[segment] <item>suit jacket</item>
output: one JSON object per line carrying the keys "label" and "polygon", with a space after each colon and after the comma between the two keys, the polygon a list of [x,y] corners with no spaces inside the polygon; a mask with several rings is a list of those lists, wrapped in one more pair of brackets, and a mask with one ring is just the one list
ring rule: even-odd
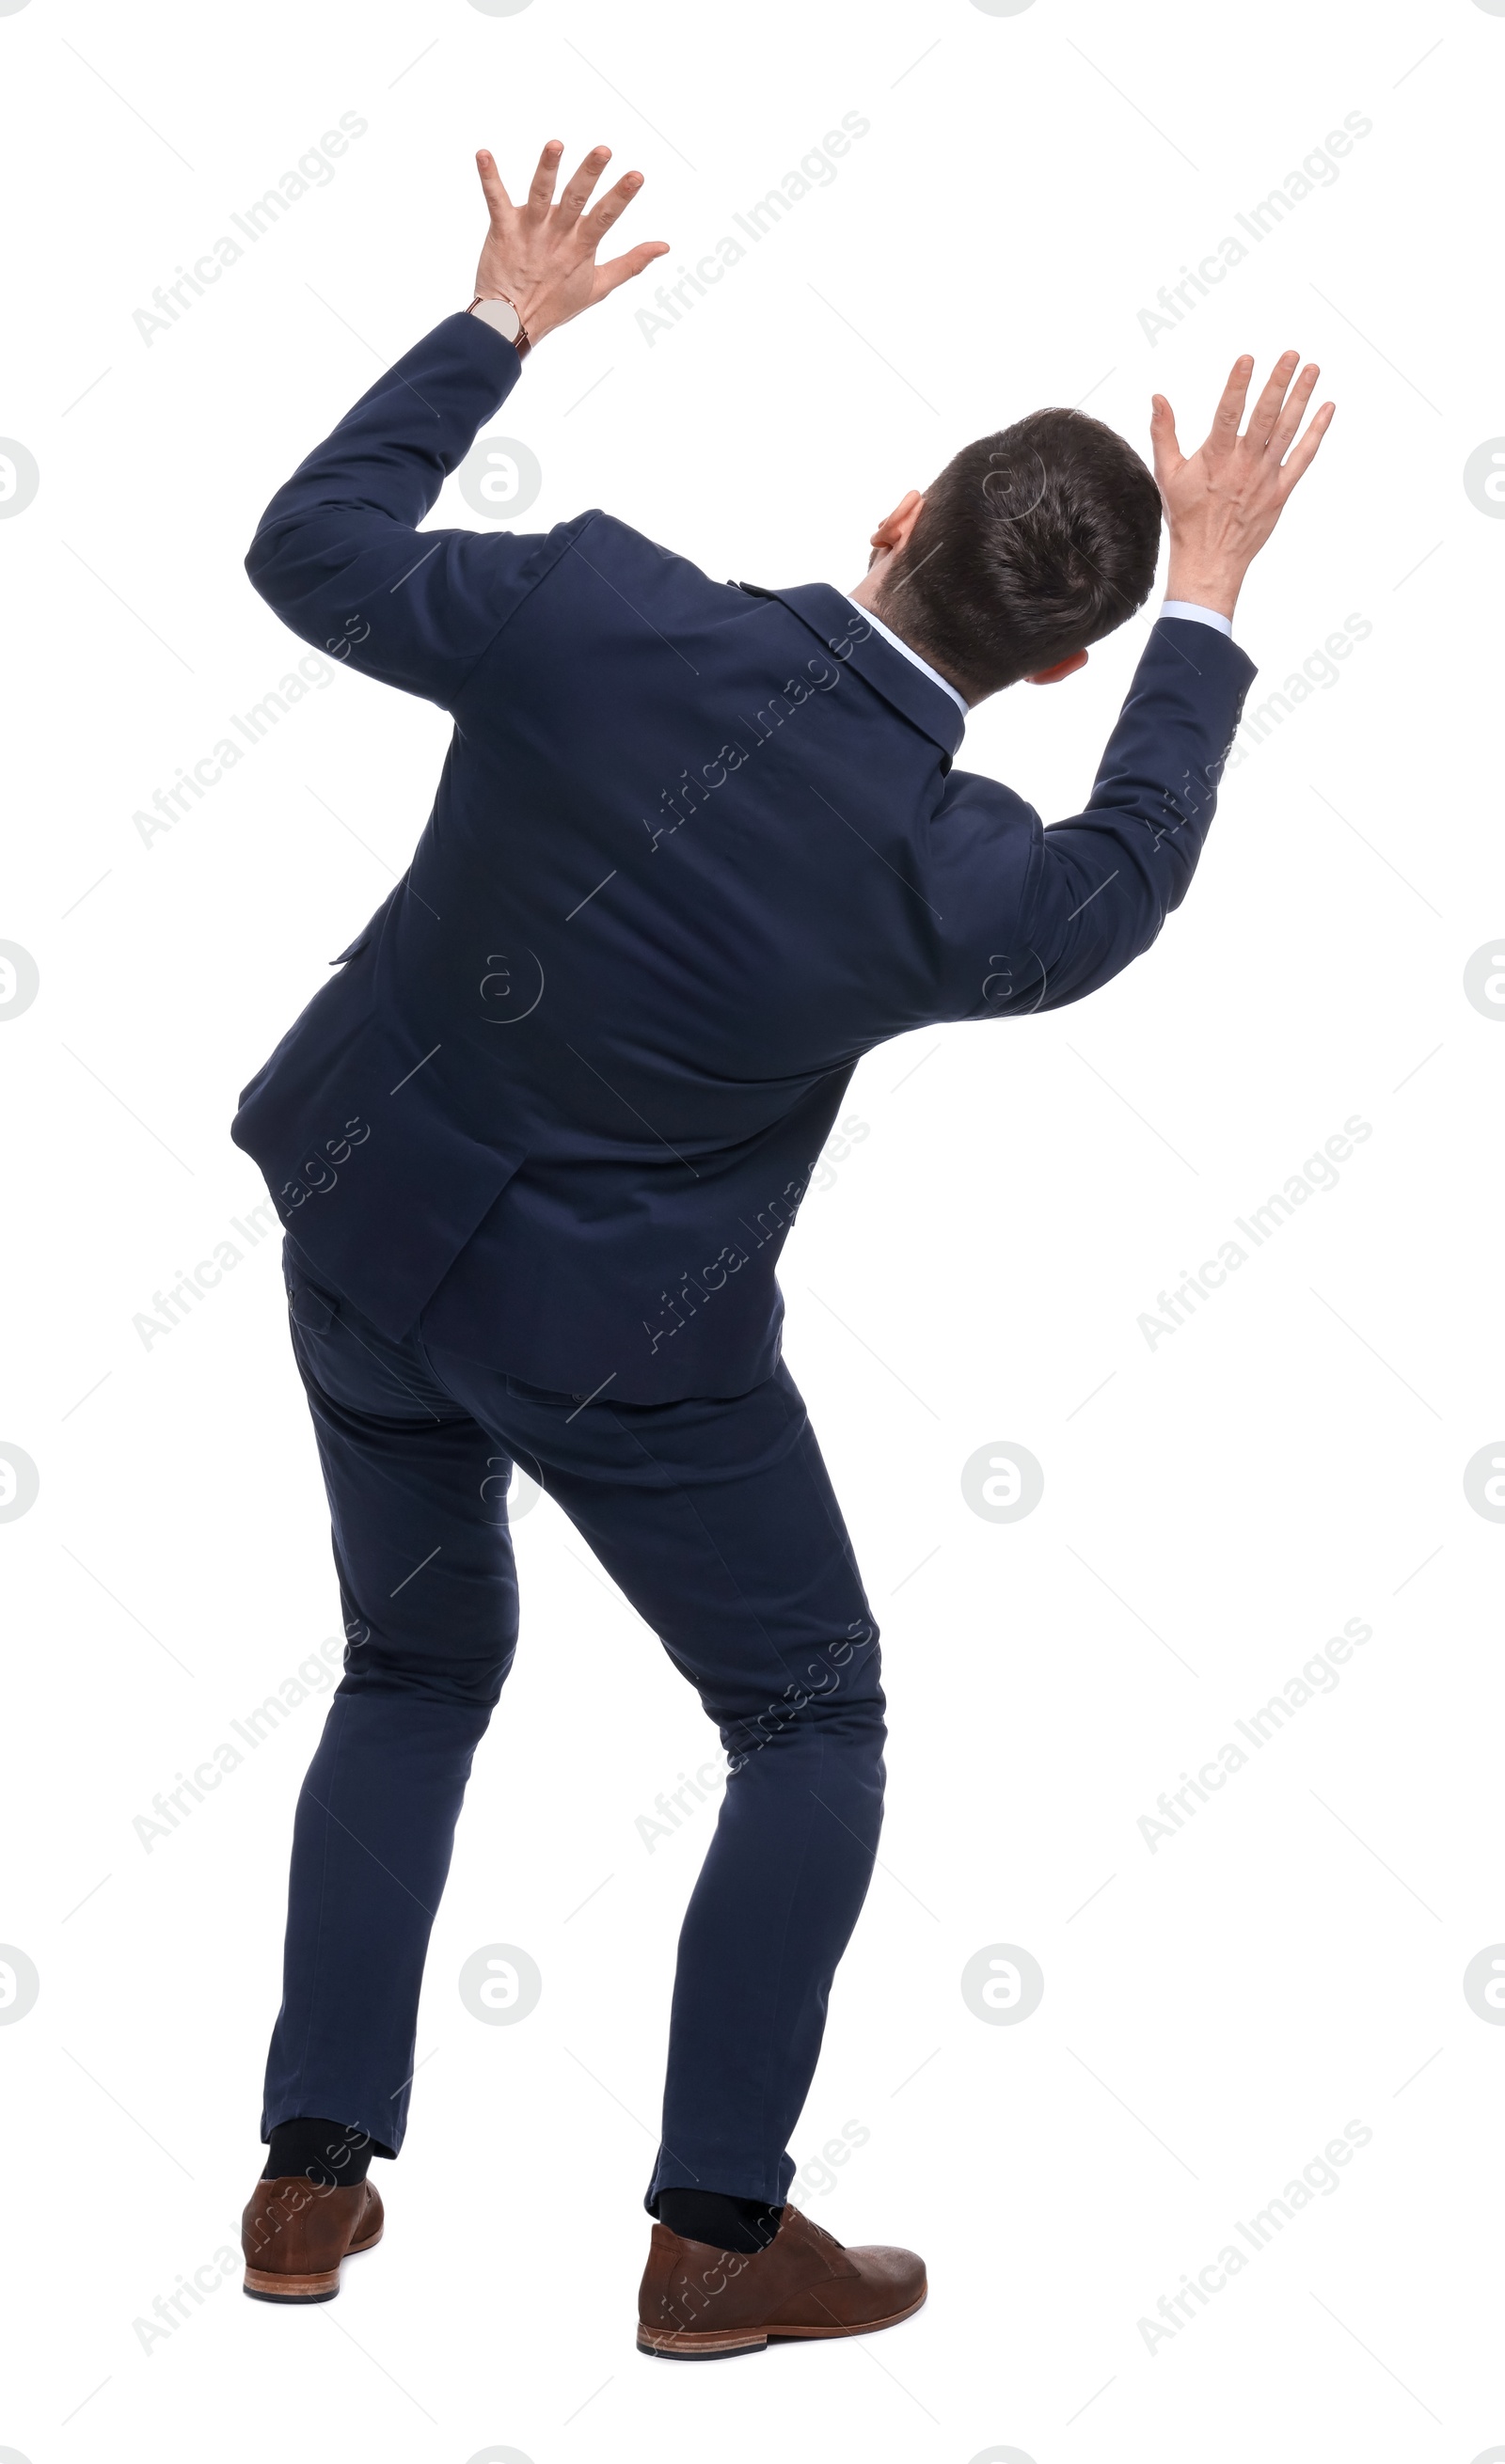
{"label": "suit jacket", "polygon": [[416,528],[521,371],[514,348],[480,320],[453,314],[374,385],[270,501],[245,562],[255,586],[295,633],[365,674],[436,702],[455,722],[433,806],[409,869],[243,1092],[231,1134],[258,1163],[297,1248],[393,1339],[410,1331],[551,1389],[641,1403],[744,1392],[777,1364],[782,1310],[774,1265],[858,1058],[884,1040],[937,1022],[1002,1019],[1079,1000],[1147,949],[1190,883],[1253,665],[1214,628],[1171,619],[1155,624],[1083,815],[1050,826],[1008,787],[952,766],[963,728],[959,709],[832,587],[724,584],[599,510],[535,536]]}

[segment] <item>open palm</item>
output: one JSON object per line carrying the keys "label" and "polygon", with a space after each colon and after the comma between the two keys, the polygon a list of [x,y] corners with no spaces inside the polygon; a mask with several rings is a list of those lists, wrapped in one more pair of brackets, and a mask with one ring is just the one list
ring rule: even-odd
{"label": "open palm", "polygon": [[1292,492],[1314,459],[1335,411],[1332,402],[1324,403],[1297,436],[1320,370],[1311,363],[1296,375],[1298,353],[1282,354],[1241,432],[1240,425],[1254,364],[1251,355],[1241,356],[1230,372],[1206,441],[1188,457],[1181,452],[1170,406],[1163,396],[1154,396],[1151,434],[1155,474],[1164,505],[1171,544],[1171,597],[1198,598],[1205,589],[1235,594],[1250,561],[1268,539]]}
{"label": "open palm", "polygon": [[589,151],[555,203],[554,192],[564,145],[552,140],[543,148],[524,203],[514,207],[490,151],[480,150],[476,159],[491,222],[475,280],[477,295],[507,297],[517,310],[532,341],[583,312],[669,252],[667,242],[644,243],[601,266],[595,255],[612,227],[642,186],[642,173],[628,172],[587,212],[591,193],[611,155],[604,143]]}

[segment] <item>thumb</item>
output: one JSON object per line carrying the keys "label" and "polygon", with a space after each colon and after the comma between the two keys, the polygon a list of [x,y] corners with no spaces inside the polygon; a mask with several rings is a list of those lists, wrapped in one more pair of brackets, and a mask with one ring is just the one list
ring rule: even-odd
{"label": "thumb", "polygon": [[1183,459],[1171,407],[1164,396],[1157,394],[1152,397],[1152,412],[1150,426],[1151,442],[1155,472],[1158,478],[1175,470]]}
{"label": "thumb", "polygon": [[601,298],[622,284],[643,273],[649,265],[669,253],[669,244],[665,242],[640,244],[632,250],[598,268],[596,279],[596,298]]}

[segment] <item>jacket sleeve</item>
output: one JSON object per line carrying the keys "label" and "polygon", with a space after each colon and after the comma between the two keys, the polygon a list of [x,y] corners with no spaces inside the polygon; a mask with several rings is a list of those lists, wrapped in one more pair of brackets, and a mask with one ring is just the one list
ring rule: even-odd
{"label": "jacket sleeve", "polygon": [[1153,944],[1167,915],[1186,894],[1215,811],[1217,788],[1256,668],[1242,650],[1216,629],[1184,619],[1157,620],[1082,815],[1046,826],[1026,807],[1036,837],[1009,950],[994,952],[969,1016],[1018,1015],[1069,1004],[1108,982]]}
{"label": "jacket sleeve", "polygon": [[264,512],[245,562],[253,585],[292,630],[321,651],[370,676],[451,708],[484,649],[537,577],[526,568],[544,542],[537,536],[417,528],[482,427],[517,384],[521,364],[513,346],[487,324],[461,312],[443,320],[370,388],[278,491]]}

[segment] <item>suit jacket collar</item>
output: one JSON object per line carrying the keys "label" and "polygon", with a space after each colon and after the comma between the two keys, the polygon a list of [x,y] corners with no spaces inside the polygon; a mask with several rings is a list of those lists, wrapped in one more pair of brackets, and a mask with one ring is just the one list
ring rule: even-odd
{"label": "suit jacket collar", "polygon": [[860,610],[831,585],[816,583],[773,591],[745,582],[738,585],[751,595],[776,599],[788,607],[817,636],[828,652],[851,664],[880,695],[936,742],[949,759],[959,750],[965,728],[963,715],[946,693],[931,682],[867,623]]}

